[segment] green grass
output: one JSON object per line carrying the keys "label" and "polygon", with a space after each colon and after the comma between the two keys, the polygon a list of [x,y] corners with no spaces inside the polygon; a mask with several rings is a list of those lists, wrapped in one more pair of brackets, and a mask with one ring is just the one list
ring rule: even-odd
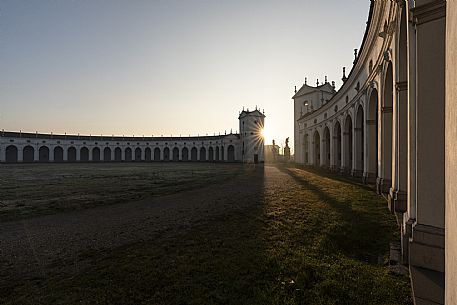
{"label": "green grass", "polygon": [[169,194],[221,182],[239,175],[242,171],[242,166],[235,164],[191,163],[99,163],[92,164],[82,163],[80,164],[50,164],[0,165],[0,221],[10,220],[73,210],[88,208],[95,206],[127,202],[144,198]]}
{"label": "green grass", "polygon": [[61,275],[15,283],[0,292],[0,299],[6,304],[177,304],[376,304],[412,304],[408,277],[389,274],[386,263],[389,241],[398,237],[396,225],[393,216],[389,214],[384,201],[373,192],[354,183],[334,179],[293,168],[279,168],[295,182],[286,183],[258,172],[252,178],[254,187],[265,185],[265,189],[259,188],[259,197],[253,198],[251,207],[221,217],[212,219],[176,236],[164,234],[153,241],[128,246],[108,251],[92,251],[80,256],[80,260],[88,265],[80,272],[72,277]]}

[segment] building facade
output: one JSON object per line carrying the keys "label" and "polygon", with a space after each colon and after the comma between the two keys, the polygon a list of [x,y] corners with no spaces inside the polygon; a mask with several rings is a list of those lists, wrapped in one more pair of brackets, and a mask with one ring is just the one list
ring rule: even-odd
{"label": "building facade", "polygon": [[376,185],[377,191],[387,199],[389,209],[396,214],[401,230],[402,262],[410,268],[415,304],[457,304],[457,236],[452,234],[457,232],[457,193],[455,188],[457,167],[456,80],[456,1],[434,0],[372,0],[366,29],[359,52],[355,52],[354,62],[348,77],[343,71],[343,86],[337,91],[331,91],[332,86],[326,82],[322,85],[313,87],[306,84],[292,96],[294,101],[295,163],[324,167],[341,174],[351,175]]}
{"label": "building facade", "polygon": [[101,136],[60,135],[50,134],[1,131],[0,136],[0,163],[61,162],[96,162],[149,161],[179,161],[238,162],[263,162],[263,155],[264,141],[261,135],[264,124],[265,115],[258,110],[249,112],[243,110],[239,115],[240,125],[244,127],[243,133],[208,136],[168,137],[135,137]]}

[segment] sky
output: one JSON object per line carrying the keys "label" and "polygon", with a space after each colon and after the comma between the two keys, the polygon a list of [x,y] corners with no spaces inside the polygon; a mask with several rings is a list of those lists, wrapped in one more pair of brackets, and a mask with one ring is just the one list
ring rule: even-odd
{"label": "sky", "polygon": [[266,144],[273,139],[282,146],[287,136],[293,144],[293,92],[295,84],[299,89],[306,76],[312,85],[326,76],[341,86],[342,66],[352,67],[353,48],[359,48],[364,34],[369,8],[369,0],[329,0],[325,1],[305,0],[264,0],[260,1],[236,0],[151,0],[147,1],[93,0],[0,0],[0,128],[9,131],[104,135],[148,136],[211,135],[238,130],[238,115],[242,108],[252,110],[257,107],[265,112]]}

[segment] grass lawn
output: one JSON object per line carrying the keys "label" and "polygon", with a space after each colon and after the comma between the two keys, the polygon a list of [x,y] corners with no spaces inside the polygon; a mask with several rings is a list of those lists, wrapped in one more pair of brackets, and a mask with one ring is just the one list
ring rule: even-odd
{"label": "grass lawn", "polygon": [[156,239],[132,244],[120,248],[82,253],[80,258],[90,262],[88,267],[73,276],[57,275],[20,282],[0,292],[0,303],[7,304],[158,304],[360,304],[412,304],[409,278],[389,274],[386,262],[390,241],[399,237],[394,218],[387,210],[385,201],[369,189],[351,182],[320,175],[296,168],[266,167],[264,172],[258,171],[252,175],[252,184],[259,188],[258,195],[247,208],[196,224],[191,230],[171,235],[165,233]]}
{"label": "grass lawn", "polygon": [[101,205],[126,202],[143,198],[162,195],[199,187],[214,183],[218,183],[238,175],[242,172],[242,166],[235,164],[194,163],[131,163],[125,163],[31,164],[0,165],[0,220],[8,220],[46,214],[52,214],[62,211],[81,209]]}

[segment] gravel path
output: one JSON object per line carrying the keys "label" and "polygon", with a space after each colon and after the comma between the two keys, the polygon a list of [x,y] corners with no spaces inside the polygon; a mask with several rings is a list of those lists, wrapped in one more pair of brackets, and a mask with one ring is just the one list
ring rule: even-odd
{"label": "gravel path", "polygon": [[156,237],[166,234],[175,235],[196,225],[222,215],[241,210],[260,201],[266,189],[264,175],[285,179],[287,175],[272,167],[265,166],[252,171],[241,178],[231,180],[225,183],[166,196],[121,204],[105,206],[89,209],[27,219],[0,224],[0,282],[21,278],[45,277],[50,273],[71,271],[79,266],[80,256],[93,250],[109,249],[140,242],[153,242]]}

